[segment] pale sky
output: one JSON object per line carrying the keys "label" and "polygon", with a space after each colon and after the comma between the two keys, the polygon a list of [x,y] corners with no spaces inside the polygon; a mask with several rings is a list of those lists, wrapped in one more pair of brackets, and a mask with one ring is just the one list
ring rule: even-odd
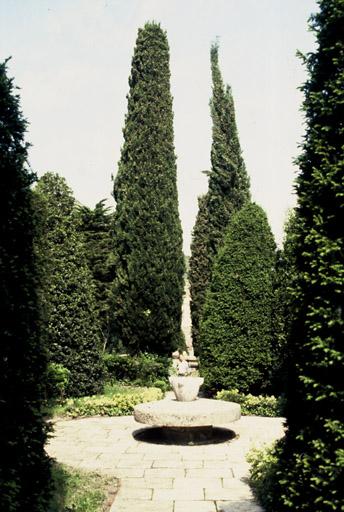
{"label": "pale sky", "polygon": [[298,145],[302,140],[303,129],[300,108],[303,97],[297,88],[304,82],[306,75],[300,60],[295,55],[297,49],[306,52],[314,49],[314,38],[307,28],[307,19],[317,8],[315,0],[0,0],[0,61],[12,55],[9,65],[9,74],[20,88],[22,110],[30,123],[27,139],[32,145],[29,153],[31,166],[39,176],[48,171],[55,171],[66,178],[78,201],[92,207],[101,199],[108,198],[108,204],[113,206],[111,174],[116,174],[121,146],[131,61],[138,29],[148,20],[158,21],[167,32],[170,48],[171,86],[174,99],[174,123],[178,173],[179,206],[184,235],[184,251],[188,255],[192,229],[197,211],[197,197],[207,190],[207,177],[201,172],[210,168],[211,124],[209,105],[211,82],[209,56],[211,43],[218,36],[220,44],[220,65],[224,81],[232,86],[240,140],[251,183],[253,200],[265,209],[277,242],[281,243],[287,210],[294,205],[293,184],[297,171],[292,162],[299,152]]}

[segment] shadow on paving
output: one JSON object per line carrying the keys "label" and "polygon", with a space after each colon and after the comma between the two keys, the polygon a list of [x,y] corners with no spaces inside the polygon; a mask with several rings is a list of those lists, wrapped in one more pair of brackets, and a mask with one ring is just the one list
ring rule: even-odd
{"label": "shadow on paving", "polygon": [[136,441],[162,445],[193,446],[224,443],[234,439],[237,437],[234,431],[226,428],[218,427],[149,427],[135,430],[132,434]]}

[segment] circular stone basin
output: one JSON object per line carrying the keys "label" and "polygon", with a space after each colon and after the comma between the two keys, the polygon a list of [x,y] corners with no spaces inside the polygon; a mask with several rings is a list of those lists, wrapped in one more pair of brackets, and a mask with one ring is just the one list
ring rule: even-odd
{"label": "circular stone basin", "polygon": [[134,417],[136,421],[146,424],[163,427],[195,427],[220,425],[224,425],[239,420],[241,415],[240,405],[232,402],[209,399],[199,399],[192,402],[193,403],[174,400],[165,399],[163,400],[150,402],[139,404],[134,407]]}
{"label": "circular stone basin", "polygon": [[170,376],[169,381],[176,397],[178,401],[193,401],[197,398],[200,386],[203,384],[205,378],[197,377]]}

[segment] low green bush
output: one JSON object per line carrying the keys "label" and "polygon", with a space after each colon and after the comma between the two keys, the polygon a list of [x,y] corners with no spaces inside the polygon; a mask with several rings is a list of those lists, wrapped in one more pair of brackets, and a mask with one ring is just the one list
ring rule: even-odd
{"label": "low green bush", "polygon": [[66,400],[64,404],[56,408],[54,412],[55,416],[62,416],[74,418],[78,417],[95,416],[120,416],[132,414],[134,406],[140,403],[163,399],[163,392],[157,388],[145,388],[123,394],[114,394],[111,396],[102,395],[70,399]]}
{"label": "low green bush", "polygon": [[274,483],[275,479],[274,476],[277,471],[279,458],[278,457],[278,449],[275,442],[272,446],[259,449],[252,449],[247,455],[246,459],[251,464],[249,482],[255,495],[262,506],[267,510],[273,510],[272,505],[274,501]]}
{"label": "low green bush", "polygon": [[57,363],[49,363],[47,369],[47,383],[46,387],[47,391],[47,396],[48,400],[60,400],[64,398],[65,394],[69,381],[70,375],[70,371],[62,365]]}
{"label": "low green bush", "polygon": [[118,381],[134,383],[143,386],[150,386],[154,385],[156,381],[167,381],[169,373],[170,359],[166,357],[153,354],[145,353],[139,354],[135,356],[119,354],[108,353],[104,355],[104,360],[106,371],[106,377],[109,382]]}
{"label": "low green bush", "polygon": [[251,394],[246,394],[239,392],[236,388],[231,390],[222,390],[216,393],[216,399],[239,403],[241,407],[241,411],[243,415],[253,415],[269,417],[283,416],[283,401],[281,398],[277,398],[273,396],[267,396],[261,395],[255,396]]}

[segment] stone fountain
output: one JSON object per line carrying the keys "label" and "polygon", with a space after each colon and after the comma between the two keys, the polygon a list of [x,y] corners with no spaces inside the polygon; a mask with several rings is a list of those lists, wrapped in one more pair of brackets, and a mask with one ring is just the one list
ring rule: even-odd
{"label": "stone fountain", "polygon": [[197,377],[186,377],[174,376],[169,379],[174,393],[174,397],[168,396],[163,400],[144,403],[134,406],[134,417],[137,422],[155,427],[141,431],[136,436],[140,440],[149,440],[154,441],[154,436],[166,442],[181,444],[203,444],[227,440],[233,436],[233,432],[227,429],[219,428],[220,425],[228,425],[240,419],[241,414],[240,405],[232,402],[210,399],[198,398],[199,389],[205,379]]}

